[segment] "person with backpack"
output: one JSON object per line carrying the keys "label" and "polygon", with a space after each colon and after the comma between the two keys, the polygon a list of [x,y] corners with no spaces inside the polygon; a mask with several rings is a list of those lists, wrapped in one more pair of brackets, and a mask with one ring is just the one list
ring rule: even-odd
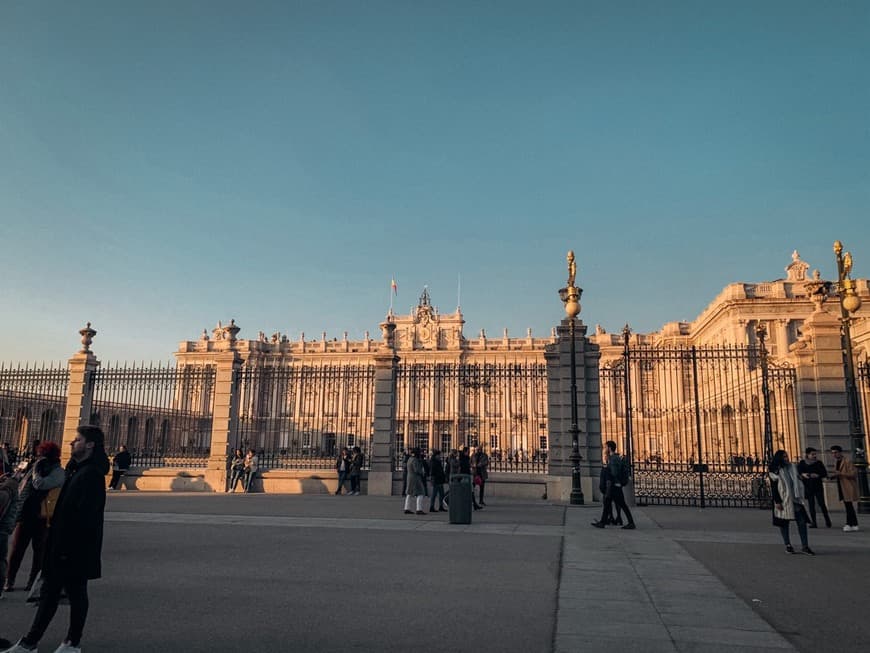
{"label": "person with backpack", "polygon": [[632,515],[625,501],[623,490],[630,480],[630,466],[628,461],[617,453],[617,444],[611,440],[605,443],[605,465],[612,481],[608,491],[604,498],[604,504],[600,520],[591,522],[591,525],[597,528],[605,528],[608,522],[608,518],[612,513],[612,507],[615,503],[617,510],[624,514],[627,522],[622,528],[628,530],[632,530],[636,528]]}

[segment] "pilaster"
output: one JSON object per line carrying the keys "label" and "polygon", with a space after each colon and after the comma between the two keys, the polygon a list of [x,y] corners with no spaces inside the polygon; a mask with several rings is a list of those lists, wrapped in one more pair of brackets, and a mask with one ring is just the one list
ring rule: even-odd
{"label": "pilaster", "polygon": [[[803,447],[810,446],[825,451],[837,444],[848,450],[851,446],[840,325],[839,319],[822,308],[818,308],[804,321],[802,338],[790,348],[797,368],[798,386],[798,398],[803,429]],[[801,451],[788,453],[795,457],[802,455]]]}
{"label": "pilaster", "polygon": [[374,387],[374,412],[370,470],[368,474],[367,491],[368,495],[387,496],[392,495],[392,479],[393,475],[396,398],[396,377],[399,358],[391,347],[384,347],[373,356],[375,368]]}
{"label": "pilaster", "polygon": [[[572,468],[570,458],[573,447],[571,432],[571,355],[570,322],[565,318],[557,329],[557,341],[545,350],[548,380],[549,447],[548,464],[548,496],[551,500],[568,501],[570,497]],[[597,485],[601,456],[601,425],[599,375],[600,348],[586,338],[587,327],[578,319],[575,328],[575,351],[577,406],[578,446],[581,457],[580,467],[583,495],[591,498]]]}
{"label": "pilaster", "polygon": [[90,350],[78,352],[68,360],[69,378],[61,448],[61,461],[64,466],[70,460],[70,451],[69,444],[76,436],[76,430],[79,425],[89,424],[91,418],[94,383],[94,375],[100,363]]}
{"label": "pilaster", "polygon": [[214,399],[210,454],[205,474],[206,486],[213,491],[223,492],[226,488],[228,456],[231,448],[230,438],[235,429],[238,418],[239,392],[238,393],[239,374],[242,361],[237,351],[227,351],[216,354],[213,359],[216,365]]}

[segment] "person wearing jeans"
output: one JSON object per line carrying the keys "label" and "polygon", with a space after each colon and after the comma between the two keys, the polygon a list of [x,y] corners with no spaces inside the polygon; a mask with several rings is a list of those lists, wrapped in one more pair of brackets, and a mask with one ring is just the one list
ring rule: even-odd
{"label": "person wearing jeans", "polygon": [[825,464],[817,459],[818,452],[814,447],[808,447],[805,451],[805,458],[798,463],[798,472],[804,484],[806,498],[808,503],[811,528],[817,528],[816,509],[817,502],[828,528],[832,526],[826,503],[824,494],[823,479],[828,476]]}
{"label": "person wearing jeans", "polygon": [[811,556],[816,554],[808,546],[808,534],[807,525],[809,521],[803,483],[799,476],[796,465],[791,464],[787,452],[779,449],[774,455],[769,466],[769,477],[774,506],[773,515],[773,525],[778,526],[787,553],[792,554],[796,553],[790,542],[790,522],[795,520],[802,546],[801,552]]}

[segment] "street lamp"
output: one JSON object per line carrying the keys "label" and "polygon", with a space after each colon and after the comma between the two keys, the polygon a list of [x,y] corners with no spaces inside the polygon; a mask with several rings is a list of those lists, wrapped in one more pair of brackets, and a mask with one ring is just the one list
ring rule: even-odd
{"label": "street lamp", "polygon": [[578,414],[576,379],[576,355],[575,328],[576,318],[581,309],[579,300],[583,290],[575,286],[576,266],[573,251],[569,251],[567,256],[569,276],[566,287],[559,290],[560,299],[565,305],[565,311],[569,320],[570,336],[570,368],[571,390],[571,425],[569,430],[572,438],[572,452],[570,459],[572,466],[572,488],[570,496],[570,505],[584,505],[584,500],[580,478],[580,464]]}
{"label": "street lamp", "polygon": [[773,457],[772,423],[771,418],[769,388],[769,365],[768,354],[765,342],[767,335],[767,331],[765,325],[761,321],[757,322],[755,331],[760,345],[760,357],[762,377],[763,421],[763,442],[765,459],[765,463],[769,464]]}
{"label": "street lamp", "polygon": [[870,486],[868,486],[867,461],[861,411],[857,390],[850,327],[851,317],[862,305],[855,289],[855,282],[851,279],[852,259],[850,252],[843,253],[843,244],[839,241],[835,241],[833,248],[836,258],[838,274],[837,292],[841,311],[841,333],[851,444],[854,452],[853,461],[858,473],[859,494],[858,511],[862,513],[870,513]]}

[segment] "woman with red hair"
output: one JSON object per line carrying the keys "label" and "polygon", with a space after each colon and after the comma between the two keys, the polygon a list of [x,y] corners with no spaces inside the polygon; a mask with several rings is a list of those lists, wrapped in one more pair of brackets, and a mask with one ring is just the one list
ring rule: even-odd
{"label": "woman with red hair", "polygon": [[2,591],[7,592],[14,590],[15,579],[29,544],[32,548],[33,559],[26,589],[30,589],[41,568],[43,550],[50,521],[45,509],[51,510],[53,505],[43,507],[47,499],[51,502],[50,491],[56,489],[54,496],[64,484],[65,473],[60,463],[60,447],[52,441],[41,442],[36,451],[37,458],[35,463],[22,479],[21,490],[19,497],[17,522],[12,535],[12,544],[9,556],[7,577]]}

